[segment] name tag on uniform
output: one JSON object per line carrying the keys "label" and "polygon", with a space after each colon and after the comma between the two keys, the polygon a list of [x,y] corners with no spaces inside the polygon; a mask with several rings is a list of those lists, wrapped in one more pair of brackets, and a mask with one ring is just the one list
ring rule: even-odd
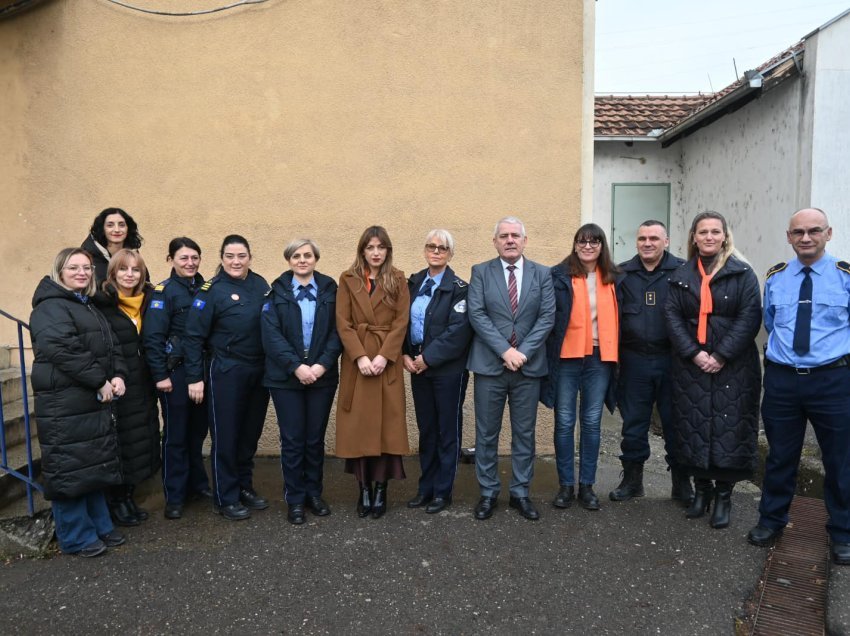
{"label": "name tag on uniform", "polygon": [[656,292],[652,291],[646,291],[645,294],[645,304],[648,306],[656,306]]}

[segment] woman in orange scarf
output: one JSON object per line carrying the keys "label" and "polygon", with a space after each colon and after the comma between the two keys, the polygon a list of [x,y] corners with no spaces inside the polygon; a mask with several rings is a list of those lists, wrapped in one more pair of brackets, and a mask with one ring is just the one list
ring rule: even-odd
{"label": "woman in orange scarf", "polygon": [[695,477],[696,497],[685,515],[690,518],[702,517],[714,501],[714,510],[709,522],[713,528],[726,528],[730,523],[731,498],[734,482],[752,478],[757,461],[758,415],[761,380],[759,357],[755,342],[761,323],[760,291],[756,275],[748,264],[735,256],[732,235],[723,216],[709,210],[695,216],[688,238],[688,261],[673,273],[665,312],[673,353],[671,378],[675,435],[674,444],[677,461]]}
{"label": "woman in orange scarf", "polygon": [[575,234],[572,252],[560,263],[551,269],[556,298],[556,324],[547,342],[547,353],[549,360],[549,376],[542,387],[541,402],[555,409],[555,450],[560,489],[552,504],[558,508],[568,508],[575,498],[574,435],[577,412],[577,398],[581,395],[579,470],[579,502],[586,510],[599,510],[599,501],[592,487],[595,482],[600,443],[602,409],[609,391],[618,358],[619,323],[615,286],[616,268],[612,262],[604,232],[598,225],[590,223],[582,226]]}

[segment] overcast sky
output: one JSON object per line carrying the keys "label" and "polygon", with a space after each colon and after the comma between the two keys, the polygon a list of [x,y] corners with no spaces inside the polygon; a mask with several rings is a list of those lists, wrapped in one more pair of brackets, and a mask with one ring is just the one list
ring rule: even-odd
{"label": "overcast sky", "polygon": [[600,94],[692,93],[718,91],[736,80],[734,58],[739,76],[746,70],[755,68],[850,7],[849,1],[801,0],[714,0],[710,2],[690,0],[596,0],[596,20],[595,93]]}

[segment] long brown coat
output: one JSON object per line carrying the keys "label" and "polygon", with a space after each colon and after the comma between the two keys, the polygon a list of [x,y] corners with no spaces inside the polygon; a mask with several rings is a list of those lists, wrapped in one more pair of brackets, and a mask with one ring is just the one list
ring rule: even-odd
{"label": "long brown coat", "polygon": [[[337,328],[343,345],[336,423],[336,455],[345,458],[379,456],[383,453],[399,455],[409,454],[407,434],[402,356],[402,348],[409,320],[409,294],[403,273],[395,269],[399,287],[399,297],[393,306],[383,302],[385,295],[380,285],[370,297],[362,280],[347,271],[341,275],[337,292],[336,315]],[[370,358],[381,355],[389,361],[381,376],[362,376],[355,360],[364,355]]]}

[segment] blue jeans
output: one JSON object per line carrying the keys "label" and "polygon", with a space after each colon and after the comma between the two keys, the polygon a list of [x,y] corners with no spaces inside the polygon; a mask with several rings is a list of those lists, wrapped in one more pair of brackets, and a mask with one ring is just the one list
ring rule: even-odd
{"label": "blue jeans", "polygon": [[109,533],[114,529],[104,495],[102,491],[97,491],[71,499],[55,500],[51,502],[55,525],[55,529],[60,548],[65,553],[71,554],[78,552]]}
{"label": "blue jeans", "polygon": [[575,486],[574,455],[574,435],[577,411],[577,400],[580,395],[580,459],[579,484],[594,484],[599,453],[602,410],[614,363],[602,362],[599,356],[599,349],[595,347],[592,354],[582,358],[560,360],[556,388],[554,441],[559,482],[561,486]]}

